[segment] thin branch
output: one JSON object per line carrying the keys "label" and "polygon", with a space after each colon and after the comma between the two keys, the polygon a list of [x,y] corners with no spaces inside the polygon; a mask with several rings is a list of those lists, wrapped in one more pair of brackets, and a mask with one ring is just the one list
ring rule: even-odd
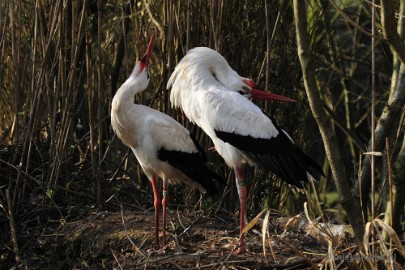
{"label": "thin branch", "polygon": [[165,31],[164,30],[162,26],[156,19],[153,15],[151,10],[150,9],[149,3],[145,0],[144,1],[143,0],[144,4],[146,10],[148,14],[150,19],[153,23],[158,29],[161,37],[164,36]]}
{"label": "thin branch", "polygon": [[384,36],[390,44],[393,51],[397,56],[400,60],[402,64],[405,64],[405,45],[399,34],[397,30],[397,24],[395,18],[395,11],[394,9],[395,5],[395,1],[391,0],[382,0],[381,3],[382,8],[381,9],[381,17],[383,33]]}
{"label": "thin branch", "polygon": [[338,7],[336,3],[332,0],[329,0],[329,1],[331,4],[336,10],[349,24],[353,26],[361,32],[368,36],[373,36],[373,34],[369,32],[362,27],[357,23],[350,18],[343,10]]}

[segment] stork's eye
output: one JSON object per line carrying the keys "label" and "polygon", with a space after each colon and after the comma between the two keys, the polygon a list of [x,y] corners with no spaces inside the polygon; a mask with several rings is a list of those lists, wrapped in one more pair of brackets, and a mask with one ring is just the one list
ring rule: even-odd
{"label": "stork's eye", "polygon": [[248,95],[250,91],[250,88],[247,86],[242,86],[242,89],[241,90],[237,90],[238,93],[242,95]]}
{"label": "stork's eye", "polygon": [[237,92],[242,95],[245,95],[247,93],[241,90],[238,90]]}
{"label": "stork's eye", "polygon": [[248,93],[252,90],[247,86],[242,86],[243,91],[247,94]]}

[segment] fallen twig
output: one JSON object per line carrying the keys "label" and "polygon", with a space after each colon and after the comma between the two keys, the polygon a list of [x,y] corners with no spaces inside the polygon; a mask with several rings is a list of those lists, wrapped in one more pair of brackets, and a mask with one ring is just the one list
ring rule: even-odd
{"label": "fallen twig", "polygon": [[308,264],[312,266],[310,267],[317,268],[316,264],[315,264],[308,258],[302,252],[295,248],[287,242],[285,241],[281,238],[277,239],[283,244],[287,246],[292,252],[296,254],[308,263]]}
{"label": "fallen twig", "polygon": [[9,189],[6,189],[6,195],[8,207],[8,216],[10,227],[10,232],[13,245],[13,250],[15,257],[16,262],[19,262],[20,260],[19,249],[17,240],[15,223],[14,218],[13,207]]}
{"label": "fallen twig", "polygon": [[121,270],[123,270],[123,269],[114,251],[110,248],[110,249],[115,260]]}

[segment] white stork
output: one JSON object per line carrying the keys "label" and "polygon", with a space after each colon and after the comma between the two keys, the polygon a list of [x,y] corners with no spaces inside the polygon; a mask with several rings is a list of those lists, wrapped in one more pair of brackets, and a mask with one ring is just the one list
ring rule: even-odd
{"label": "white stork", "polygon": [[[152,35],[146,52],[142,59],[137,63],[130,76],[117,91],[112,101],[111,122],[114,131],[124,144],[131,148],[144,172],[151,182],[154,194],[155,222],[155,248],[159,248],[159,214],[160,202],[163,208],[163,249],[166,245],[165,226],[166,219],[167,179],[171,182],[183,182],[202,191],[211,194],[217,192],[214,180],[222,181],[217,175],[209,170],[205,163],[205,155],[196,141],[190,136],[190,132],[179,123],[167,115],[143,105],[134,104],[134,95],[141,92],[147,88],[149,81],[149,61],[154,35]],[[161,202],[157,186],[156,182],[158,177],[163,178],[163,198]]]}
{"label": "white stork", "polygon": [[249,97],[261,99],[275,100],[289,102],[294,100],[279,95],[254,89],[255,84],[252,80],[239,76],[229,65],[222,55],[214,50],[204,47],[198,47],[189,51],[183,59],[177,65],[168,82],[167,88],[171,90],[170,99],[172,106],[182,109],[188,118],[202,128],[212,140],[216,150],[224,159],[227,165],[234,170],[240,201],[240,244],[236,254],[245,252],[243,229],[245,222],[247,193],[241,166],[245,163],[272,171],[283,180],[302,189],[302,182],[308,182],[308,173],[315,178],[319,178],[323,173],[320,167],[297,147],[286,132],[278,127],[274,120],[248,99]]}

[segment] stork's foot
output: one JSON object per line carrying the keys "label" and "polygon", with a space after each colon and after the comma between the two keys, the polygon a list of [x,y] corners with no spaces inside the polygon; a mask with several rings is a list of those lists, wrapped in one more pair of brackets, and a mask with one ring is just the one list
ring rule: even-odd
{"label": "stork's foot", "polygon": [[242,233],[238,242],[239,246],[238,249],[236,249],[233,253],[234,255],[238,255],[246,253],[245,243],[244,239],[244,235]]}
{"label": "stork's foot", "polygon": [[232,253],[235,255],[240,255],[246,253],[246,250],[244,246],[242,248],[242,246],[240,247]]}
{"label": "stork's foot", "polygon": [[155,242],[153,245],[153,250],[156,251],[160,250],[160,247],[159,242]]}
{"label": "stork's foot", "polygon": [[169,247],[165,244],[167,243],[164,243],[161,248],[161,250],[164,254],[168,248]]}
{"label": "stork's foot", "polygon": [[159,255],[165,255],[166,253],[166,248],[162,248],[158,250],[155,250],[155,253]]}
{"label": "stork's foot", "polygon": [[167,246],[166,237],[165,230],[163,233],[162,249],[162,250],[166,250]]}
{"label": "stork's foot", "polygon": [[160,244],[155,242],[152,249],[149,249],[149,253],[150,252],[154,254],[158,254],[161,255],[166,254],[167,246],[160,245]]}

